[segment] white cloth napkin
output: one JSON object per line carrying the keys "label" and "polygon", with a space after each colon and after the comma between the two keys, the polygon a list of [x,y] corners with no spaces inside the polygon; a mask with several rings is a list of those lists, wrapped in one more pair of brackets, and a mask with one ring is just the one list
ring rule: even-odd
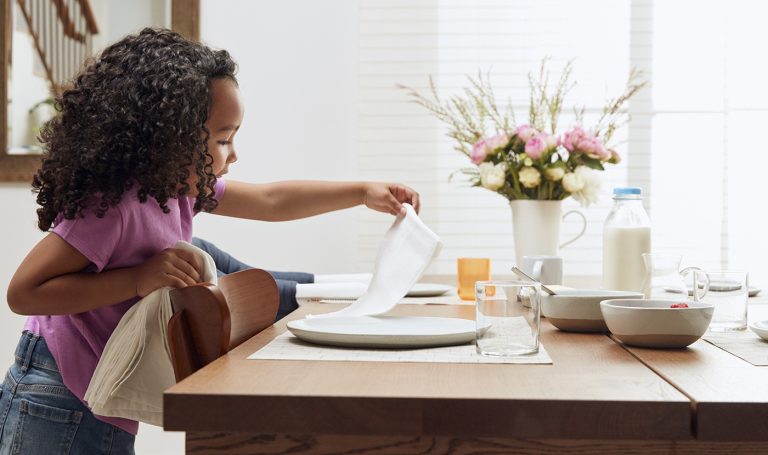
{"label": "white cloth napkin", "polygon": [[362,283],[369,284],[372,278],[372,273],[351,273],[349,274],[314,274],[314,283],[318,284],[333,283]]}
{"label": "white cloth napkin", "polygon": [[325,283],[314,283],[304,284],[300,283],[296,285],[296,300],[309,299],[356,299],[362,296],[366,291],[368,287],[367,283],[357,282],[329,282]]}
{"label": "white cloth napkin", "polygon": [[382,314],[392,309],[407,293],[419,279],[432,260],[439,254],[442,244],[438,236],[429,229],[420,219],[411,205],[405,203],[406,215],[397,218],[386,234],[379,249],[372,279],[366,293],[347,307],[337,312],[314,315],[310,317],[362,316]]}
{"label": "white cloth napkin", "polygon": [[[167,338],[167,327],[172,311],[169,293],[172,288],[166,287],[154,291],[132,306],[121,319],[108,341],[92,377],[84,398],[94,413],[98,415],[125,418],[162,426],[163,391],[176,383]],[[188,250],[203,259],[204,267],[202,281],[217,284],[217,277],[214,261],[206,252],[184,241],[179,241],[174,247]]]}

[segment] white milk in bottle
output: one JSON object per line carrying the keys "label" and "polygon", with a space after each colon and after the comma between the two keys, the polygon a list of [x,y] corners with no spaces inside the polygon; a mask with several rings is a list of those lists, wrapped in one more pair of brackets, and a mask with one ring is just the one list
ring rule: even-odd
{"label": "white milk in bottle", "polygon": [[646,271],[642,257],[642,253],[649,253],[651,249],[651,227],[650,220],[642,204],[642,192],[640,188],[632,187],[628,188],[615,188],[613,192],[614,205],[605,222],[603,234],[603,289],[641,292]]}

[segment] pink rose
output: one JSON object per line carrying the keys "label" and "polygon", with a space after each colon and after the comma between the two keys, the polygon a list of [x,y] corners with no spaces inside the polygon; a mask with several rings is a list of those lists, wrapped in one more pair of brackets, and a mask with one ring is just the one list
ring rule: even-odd
{"label": "pink rose", "polygon": [[526,124],[527,125],[521,125],[517,127],[515,131],[515,135],[521,140],[526,143],[535,136],[540,133],[534,128]]}
{"label": "pink rose", "polygon": [[482,163],[489,154],[494,154],[500,149],[504,148],[508,143],[508,136],[505,134],[498,134],[487,139],[482,139],[475,143],[471,152],[470,157],[473,163],[478,164]]}
{"label": "pink rose", "polygon": [[586,132],[578,126],[573,128],[570,132],[565,133],[563,137],[562,144],[570,153],[582,153],[593,159],[598,159],[602,161],[610,160],[612,155],[611,151],[605,147],[601,140],[597,136]]}
{"label": "pink rose", "polygon": [[578,149],[578,145],[587,135],[580,126],[576,126],[570,131],[564,134],[561,142],[564,147],[571,153]]}
{"label": "pink rose", "polygon": [[486,145],[490,151],[495,151],[498,149],[504,148],[508,144],[509,140],[508,136],[504,133],[493,136],[486,140]]}
{"label": "pink rose", "polygon": [[578,144],[577,148],[584,152],[588,156],[594,159],[598,159],[602,161],[610,159],[611,155],[610,151],[606,149],[600,140],[593,136],[591,136],[584,139]]}
{"label": "pink rose", "polygon": [[545,134],[540,134],[531,138],[526,142],[525,149],[525,153],[533,159],[539,159],[542,155],[548,148],[547,138]]}
{"label": "pink rose", "polygon": [[482,163],[487,156],[486,147],[486,140],[482,139],[475,143],[471,152],[470,157],[473,163],[478,164]]}

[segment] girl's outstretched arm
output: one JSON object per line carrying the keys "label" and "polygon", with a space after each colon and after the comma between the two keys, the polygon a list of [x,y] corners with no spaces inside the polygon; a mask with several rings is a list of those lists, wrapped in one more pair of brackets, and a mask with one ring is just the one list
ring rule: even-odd
{"label": "girl's outstretched arm", "polygon": [[190,251],[170,248],[159,253],[139,266],[93,273],[82,271],[91,263],[85,256],[56,234],[49,234],[36,245],[22,262],[9,284],[7,299],[11,311],[24,315],[50,315],[79,313],[125,301],[135,297],[143,297],[162,286],[184,287],[194,284],[200,280],[199,270],[203,267]]}
{"label": "girl's outstretched arm", "polygon": [[288,221],[351,207],[362,204],[374,210],[397,215],[403,210],[402,204],[407,202],[413,205],[417,212],[420,208],[419,195],[416,191],[402,184],[369,182],[288,181],[263,184],[254,184],[232,181],[227,181],[226,190],[213,213],[226,216],[267,221]]}

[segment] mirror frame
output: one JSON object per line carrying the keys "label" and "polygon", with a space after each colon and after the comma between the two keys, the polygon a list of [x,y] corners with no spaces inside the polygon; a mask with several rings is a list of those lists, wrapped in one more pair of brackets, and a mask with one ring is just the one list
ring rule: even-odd
{"label": "mirror frame", "polygon": [[[0,145],[0,182],[31,182],[32,178],[39,167],[42,159],[42,155],[8,155],[7,126],[8,96],[7,91],[8,65],[10,58],[12,33],[10,12],[12,0],[1,0],[3,9],[3,19],[0,23],[0,48],[2,52],[0,59]],[[171,0],[171,28],[185,36],[196,41],[199,41],[200,7],[200,0]]]}

